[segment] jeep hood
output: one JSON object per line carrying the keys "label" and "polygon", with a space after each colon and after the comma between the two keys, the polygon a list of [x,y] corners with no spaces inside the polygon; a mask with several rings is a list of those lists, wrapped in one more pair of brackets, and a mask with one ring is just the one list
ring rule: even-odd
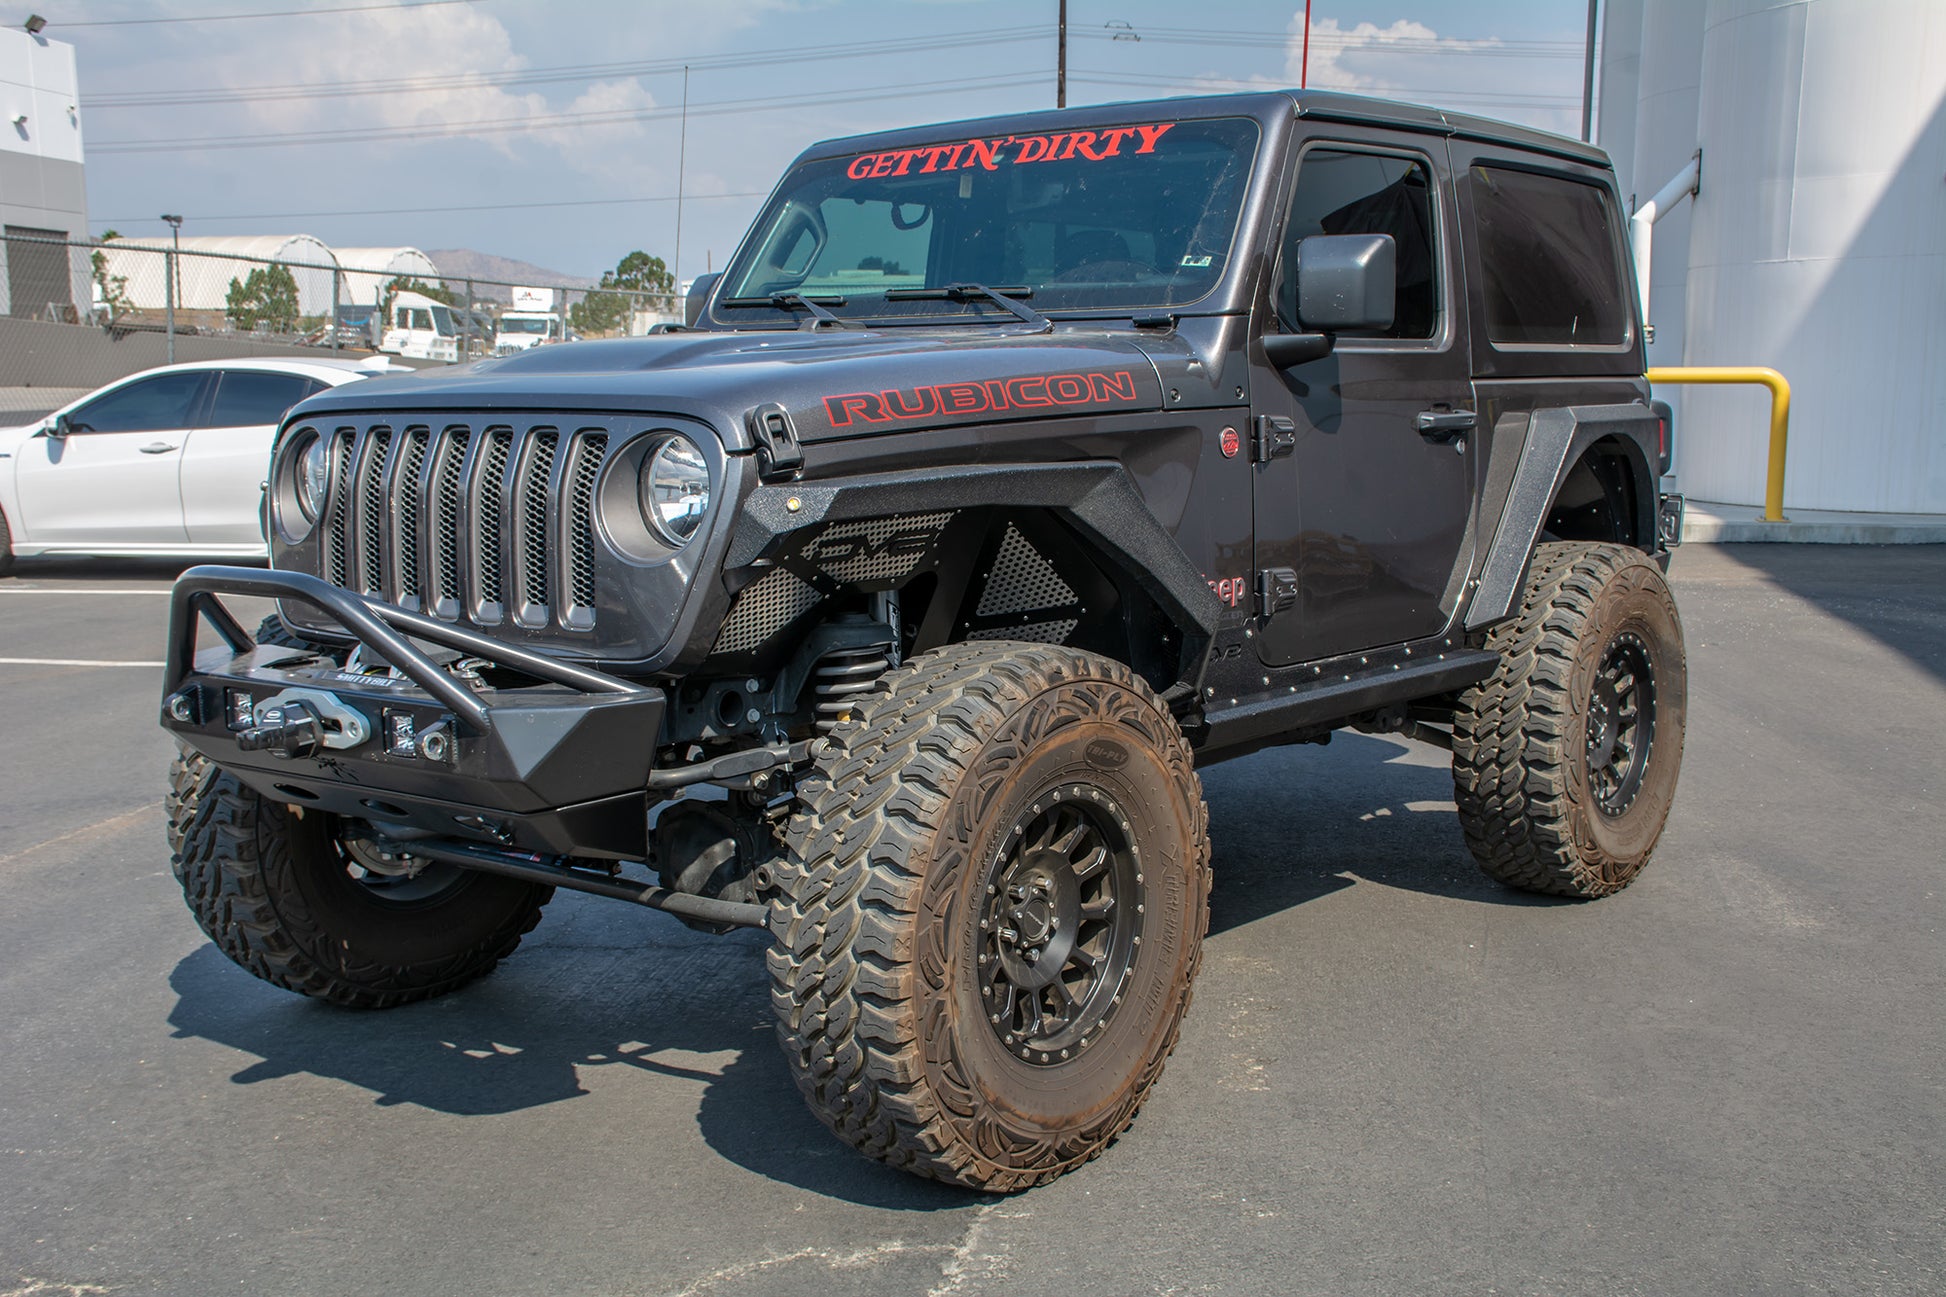
{"label": "jeep hood", "polygon": [[[1152,411],[1163,408],[1163,392],[1156,365],[1131,332],[1064,326],[1051,333],[1029,333],[1008,327],[702,332],[548,346],[456,367],[363,381],[308,399],[294,417],[334,412],[571,410],[682,415],[705,419],[724,433],[733,450],[750,448],[745,416],[756,406],[775,402],[790,412],[801,440],[811,442],[891,431],[1043,417]],[[1142,336],[1150,350],[1181,351],[1181,343]]]}

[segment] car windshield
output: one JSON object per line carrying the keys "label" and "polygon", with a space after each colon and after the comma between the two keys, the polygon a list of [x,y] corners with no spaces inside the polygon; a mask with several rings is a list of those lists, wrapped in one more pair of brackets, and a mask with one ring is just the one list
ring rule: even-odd
{"label": "car windshield", "polygon": [[723,323],[745,322],[801,303],[769,300],[780,294],[800,294],[841,317],[994,316],[1001,307],[985,295],[907,294],[977,283],[1031,301],[1037,311],[1111,311],[1184,305],[1211,292],[1227,265],[1260,132],[1251,118],[1142,122],[1088,130],[952,139],[906,148],[850,154],[805,163],[790,173],[727,272],[715,306]]}
{"label": "car windshield", "polygon": [[524,319],[505,317],[499,323],[499,332],[506,334],[529,334],[540,335],[546,333],[549,321],[539,319]]}

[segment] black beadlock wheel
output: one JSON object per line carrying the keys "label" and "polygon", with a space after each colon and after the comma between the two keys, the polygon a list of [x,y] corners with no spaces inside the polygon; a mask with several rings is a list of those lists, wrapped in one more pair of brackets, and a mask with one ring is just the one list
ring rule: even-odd
{"label": "black beadlock wheel", "polygon": [[221,951],[248,972],[285,989],[352,1007],[381,1009],[446,994],[490,972],[537,922],[551,888],[387,854],[357,834],[353,823],[319,811],[306,814],[260,796],[199,753],[182,752],[172,767],[167,807],[173,866],[195,920]]}
{"label": "black beadlock wheel", "polygon": [[1120,664],[1064,647],[992,642],[944,647],[890,672],[833,732],[812,774],[803,782],[778,875],[769,960],[780,1041],[810,1108],[840,1137],[875,1159],[931,1178],[1004,1193],[1040,1184],[1100,1154],[1130,1123],[1174,1047],[1199,961],[1209,905],[1207,811],[1188,748],[1174,719],[1140,679]]}
{"label": "black beadlock wheel", "polygon": [[1491,631],[1486,645],[1502,655],[1496,674],[1462,694],[1454,718],[1454,772],[1457,806],[1470,849],[1484,872],[1509,886],[1542,893],[1585,898],[1609,895],[1627,886],[1645,866],[1662,832],[1674,798],[1683,747],[1686,712],[1686,665],[1679,613],[1661,573],[1640,551],[1614,544],[1554,542],[1537,546],[1519,615]]}

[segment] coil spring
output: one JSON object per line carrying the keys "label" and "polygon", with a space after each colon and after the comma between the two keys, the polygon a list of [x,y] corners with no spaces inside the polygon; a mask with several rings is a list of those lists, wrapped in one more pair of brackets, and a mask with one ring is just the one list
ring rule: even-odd
{"label": "coil spring", "polygon": [[860,647],[835,649],[821,658],[813,674],[815,725],[819,734],[828,734],[839,723],[849,718],[857,697],[870,691],[878,679],[891,665],[888,645],[870,645]]}

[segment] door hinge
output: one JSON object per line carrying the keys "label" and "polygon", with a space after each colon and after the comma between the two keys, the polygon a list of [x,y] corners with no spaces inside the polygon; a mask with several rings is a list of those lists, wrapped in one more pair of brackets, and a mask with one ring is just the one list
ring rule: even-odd
{"label": "door hinge", "polygon": [[1253,463],[1266,463],[1276,458],[1293,454],[1296,443],[1296,420],[1284,416],[1260,415],[1256,418],[1252,449]]}
{"label": "door hinge", "polygon": [[759,471],[762,478],[769,480],[794,476],[803,464],[803,454],[791,417],[785,408],[773,402],[754,406],[746,416],[747,428],[759,452]]}
{"label": "door hinge", "polygon": [[1292,568],[1272,568],[1261,570],[1257,575],[1257,610],[1259,615],[1267,620],[1295,606],[1298,600],[1299,586],[1297,573]]}

